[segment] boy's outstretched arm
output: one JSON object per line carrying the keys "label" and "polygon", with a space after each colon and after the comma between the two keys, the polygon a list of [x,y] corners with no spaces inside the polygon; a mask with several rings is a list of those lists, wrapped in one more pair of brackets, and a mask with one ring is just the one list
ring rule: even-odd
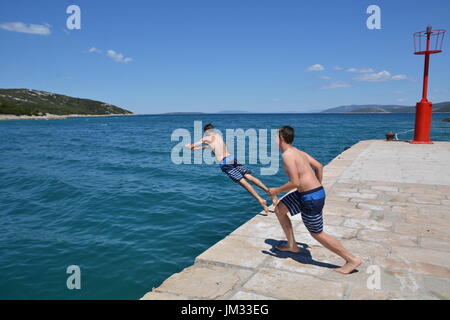
{"label": "boy's outstretched arm", "polygon": [[270,188],[269,190],[269,194],[272,195],[278,195],[276,194],[287,192],[298,187],[299,183],[299,179],[298,174],[293,155],[289,155],[283,154],[282,158],[283,160],[285,171],[289,179],[289,181],[285,184],[284,185],[277,188]]}
{"label": "boy's outstretched arm", "polygon": [[208,148],[208,145],[202,145],[204,144],[206,139],[204,138],[203,138],[198,141],[192,144],[188,144],[185,146],[189,149],[194,150],[200,150]]}
{"label": "boy's outstretched arm", "polygon": [[305,153],[308,159],[310,164],[314,171],[317,178],[322,185],[323,171],[323,165],[318,161],[309,155],[310,154]]}

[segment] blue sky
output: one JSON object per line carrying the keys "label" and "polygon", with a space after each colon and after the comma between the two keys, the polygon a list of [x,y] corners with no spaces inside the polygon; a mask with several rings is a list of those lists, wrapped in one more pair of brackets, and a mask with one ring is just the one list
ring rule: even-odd
{"label": "blue sky", "polygon": [[[298,0],[180,0],[104,1],[98,0],[46,1],[1,0],[0,5],[0,88],[31,88],[104,101],[126,108],[136,113],[154,113],[180,111],[203,111],[242,110],[257,112],[313,111],[335,106],[353,104],[391,104],[414,105],[420,98],[424,57],[413,55],[412,33],[424,29],[427,24],[448,30],[450,22],[450,0],[413,1],[347,0],[314,1]],[[430,71],[430,100],[434,102],[450,101],[450,56],[448,38],[444,40],[444,52],[432,56]],[[76,3],[81,9],[81,30],[68,30],[66,7]],[[366,25],[368,6],[373,4],[381,7],[381,30],[369,30]],[[311,68],[319,71],[306,71],[313,65],[321,65]]]}

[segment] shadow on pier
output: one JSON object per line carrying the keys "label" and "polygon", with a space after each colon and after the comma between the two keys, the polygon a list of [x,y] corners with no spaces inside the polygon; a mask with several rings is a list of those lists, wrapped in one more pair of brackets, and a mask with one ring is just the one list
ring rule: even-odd
{"label": "shadow on pier", "polygon": [[275,248],[276,245],[281,246],[286,245],[286,241],[279,241],[272,239],[266,239],[265,242],[273,247],[269,251],[265,250],[260,251],[263,253],[274,257],[283,259],[290,258],[299,263],[304,264],[308,264],[330,269],[340,268],[340,266],[333,264],[314,260],[309,250],[309,246],[306,243],[296,242],[300,249],[299,253],[281,251]]}

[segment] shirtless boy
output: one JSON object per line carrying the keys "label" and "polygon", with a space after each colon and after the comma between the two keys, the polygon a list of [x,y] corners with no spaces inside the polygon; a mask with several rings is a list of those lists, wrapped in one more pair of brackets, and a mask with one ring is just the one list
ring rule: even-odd
{"label": "shirtless boy", "polygon": [[334,270],[339,273],[346,274],[350,273],[363,263],[362,259],[356,257],[343,247],[338,240],[323,231],[323,220],[322,211],[325,201],[325,191],[321,184],[322,183],[323,165],[306,153],[292,146],[294,135],[294,129],[289,126],[284,126],[279,129],[278,144],[282,153],[283,167],[289,179],[287,183],[281,187],[269,189],[269,194],[273,197],[280,193],[286,192],[297,189],[280,200],[275,209],[276,214],[280,224],[287,238],[288,242],[287,246],[276,246],[277,250],[298,253],[300,250],[295,240],[291,221],[287,214],[289,211],[292,216],[301,212],[301,216],[304,224],[314,239],[315,239],[325,247],[343,258],[346,262],[343,266]]}
{"label": "shirtless boy", "polygon": [[[267,201],[259,195],[248,181],[252,182],[267,193],[269,189],[257,178],[253,176],[251,170],[238,162],[237,159],[228,152],[226,145],[220,135],[214,131],[214,126],[211,124],[207,124],[203,129],[205,134],[203,138],[194,144],[186,145],[186,147],[192,150],[200,150],[208,148],[211,148],[222,171],[230,177],[233,181],[238,183],[248,191],[260,204],[266,213],[268,212]],[[277,198],[275,195],[271,197],[274,205],[277,205]]]}

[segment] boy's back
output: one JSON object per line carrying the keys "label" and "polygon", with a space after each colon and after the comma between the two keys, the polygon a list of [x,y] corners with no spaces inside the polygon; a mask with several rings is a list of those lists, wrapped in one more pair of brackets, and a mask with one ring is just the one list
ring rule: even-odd
{"label": "boy's back", "polygon": [[204,143],[206,143],[212,150],[218,162],[220,162],[226,157],[230,155],[224,142],[222,136],[216,133],[212,132],[206,135],[203,139]]}

